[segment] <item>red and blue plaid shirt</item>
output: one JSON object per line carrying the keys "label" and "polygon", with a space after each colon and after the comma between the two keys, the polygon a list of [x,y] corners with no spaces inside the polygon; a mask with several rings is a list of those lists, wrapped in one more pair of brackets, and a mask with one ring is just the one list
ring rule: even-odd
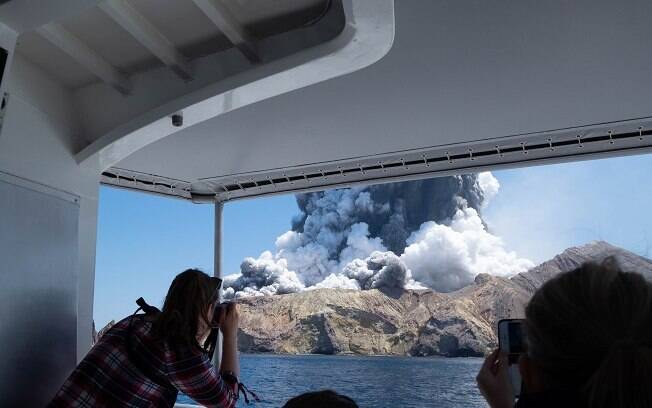
{"label": "red and blue plaid shirt", "polygon": [[[124,319],[111,328],[90,351],[73,372],[52,401],[49,407],[173,407],[179,390],[205,407],[234,408],[238,397],[237,385],[225,383],[210,361],[206,353],[181,347],[172,347],[165,342],[156,341],[150,334],[152,323],[139,317]],[[127,349],[130,319],[134,319],[131,330],[130,354]],[[138,363],[131,362],[130,356],[138,356]],[[140,370],[145,363],[148,369],[146,374]]]}

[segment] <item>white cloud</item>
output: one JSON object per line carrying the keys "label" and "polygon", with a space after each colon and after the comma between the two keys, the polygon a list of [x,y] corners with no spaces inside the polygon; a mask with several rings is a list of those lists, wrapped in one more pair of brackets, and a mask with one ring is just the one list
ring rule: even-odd
{"label": "white cloud", "polygon": [[464,208],[457,211],[450,224],[444,225],[431,222],[424,223],[419,230],[411,235],[407,240],[408,244],[401,258],[415,280],[427,286],[440,291],[451,291],[470,284],[478,273],[486,273],[501,276],[508,276],[525,271],[534,266],[534,263],[506,250],[501,239],[487,232],[476,210],[469,208]]}
{"label": "white cloud", "polygon": [[362,259],[375,251],[386,251],[386,248],[383,246],[380,238],[369,238],[369,233],[367,224],[363,223],[357,223],[352,225],[348,234],[345,248],[339,253],[340,265],[344,265],[349,262],[355,259]]}
{"label": "white cloud", "polygon": [[308,290],[324,288],[341,289],[349,289],[360,290],[361,288],[357,280],[349,278],[345,276],[336,274],[333,273],[326,277],[325,279],[313,286],[308,288]]}
{"label": "white cloud", "polygon": [[493,198],[497,195],[500,188],[500,182],[495,178],[491,172],[482,172],[478,173],[478,177],[477,182],[483,192],[484,196],[483,207],[486,207]]}

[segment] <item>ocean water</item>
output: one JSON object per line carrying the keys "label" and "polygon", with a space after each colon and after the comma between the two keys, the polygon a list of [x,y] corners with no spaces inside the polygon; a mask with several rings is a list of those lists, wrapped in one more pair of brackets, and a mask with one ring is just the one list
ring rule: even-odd
{"label": "ocean water", "polygon": [[[424,358],[390,357],[333,356],[310,355],[306,356],[252,355],[243,354],[241,358],[241,380],[261,397],[262,402],[246,405],[242,397],[237,407],[281,407],[290,398],[305,392],[328,388],[353,398],[360,407],[377,408],[417,408],[426,407],[449,408],[464,408],[487,407],[476,386],[475,378],[483,360],[476,358]],[[180,395],[178,402],[193,404],[192,400]]]}

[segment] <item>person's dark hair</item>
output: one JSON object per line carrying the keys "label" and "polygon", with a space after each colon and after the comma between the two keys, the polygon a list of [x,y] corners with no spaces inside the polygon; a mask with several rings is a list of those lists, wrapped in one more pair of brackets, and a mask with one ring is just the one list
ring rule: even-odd
{"label": "person's dark hair", "polygon": [[544,381],[548,387],[576,390],[591,408],[623,407],[634,408],[652,407],[652,305],[652,285],[639,274],[621,271],[613,259],[609,258],[602,264],[588,263],[570,272],[561,274],[545,284],[536,292],[526,308],[525,330],[527,334],[528,356],[542,372]]}
{"label": "person's dark hair", "polygon": [[351,398],[338,394],[331,390],[324,390],[320,391],[310,392],[302,394],[287,401],[283,408],[358,408],[358,406]]}
{"label": "person's dark hair", "polygon": [[200,319],[208,323],[207,313],[209,305],[217,300],[217,291],[219,287],[219,279],[210,277],[205,273],[196,269],[188,269],[175,277],[169,289],[161,312],[153,322],[152,333],[158,339],[167,341],[172,345],[181,345],[193,349],[201,348],[196,339]]}

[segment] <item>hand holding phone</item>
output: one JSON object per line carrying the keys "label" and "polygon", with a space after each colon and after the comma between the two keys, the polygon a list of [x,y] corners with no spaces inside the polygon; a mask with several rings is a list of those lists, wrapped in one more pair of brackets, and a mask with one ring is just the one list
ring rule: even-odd
{"label": "hand holding phone", "polygon": [[513,408],[515,400],[512,390],[507,365],[507,355],[497,349],[487,356],[476,378],[479,390],[484,397],[491,408]]}
{"label": "hand holding phone", "polygon": [[525,352],[525,339],[522,319],[504,319],[499,321],[498,326],[499,350],[507,355],[508,371],[513,391],[513,396],[518,397],[522,394],[523,386],[519,368],[519,361],[521,354]]}

